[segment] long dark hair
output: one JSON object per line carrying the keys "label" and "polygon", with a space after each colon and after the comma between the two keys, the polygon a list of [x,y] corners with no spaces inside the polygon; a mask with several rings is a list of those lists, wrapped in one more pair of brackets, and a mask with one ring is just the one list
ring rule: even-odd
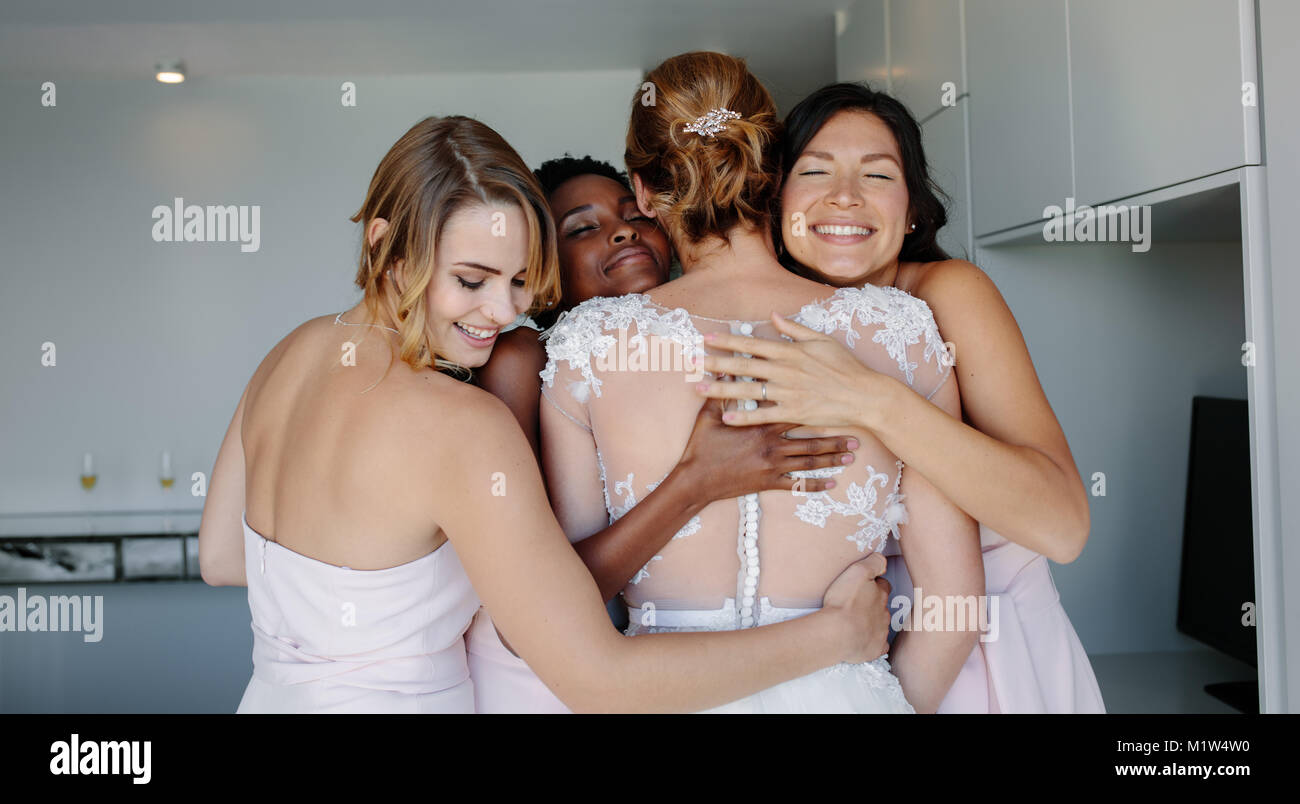
{"label": "long dark hair", "polygon": [[[864,84],[842,82],[825,86],[812,93],[795,106],[785,119],[782,147],[782,170],[789,171],[814,137],[831,118],[841,111],[863,111],[873,113],[890,129],[898,145],[903,164],[902,168],[909,196],[909,217],[917,228],[905,237],[899,256],[900,261],[934,262],[951,258],[936,242],[937,234],[947,222],[946,202],[949,198],[931,177],[923,148],[920,126],[903,104],[886,93],[874,90]],[[802,267],[780,248],[782,263],[799,273]],[[781,229],[779,222],[773,228],[775,238],[779,240]]]}

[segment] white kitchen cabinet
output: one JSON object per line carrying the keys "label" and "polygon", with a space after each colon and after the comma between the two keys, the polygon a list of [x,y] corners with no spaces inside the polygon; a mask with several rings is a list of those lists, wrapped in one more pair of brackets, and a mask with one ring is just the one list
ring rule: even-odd
{"label": "white kitchen cabinet", "polygon": [[1072,163],[1065,0],[973,0],[966,5],[967,58],[970,112],[971,192],[975,235],[982,235],[1042,219],[1044,207],[1063,204],[1074,193]]}
{"label": "white kitchen cabinet", "polygon": [[859,0],[848,9],[846,28],[837,36],[836,49],[836,72],[838,81],[868,82],[873,88],[881,90],[887,89],[888,76],[886,15],[885,8],[886,0]]}
{"label": "white kitchen cabinet", "polygon": [[1067,9],[1072,83],[1076,195],[1081,202],[1098,204],[1153,190],[1259,161],[1257,107],[1242,103],[1250,98],[1242,84],[1255,81],[1254,10],[1251,0],[1073,0]]}
{"label": "white kitchen cabinet", "polygon": [[955,98],[966,91],[962,55],[961,9],[962,0],[889,0],[890,69],[892,94],[904,103],[919,120],[940,110],[944,84],[953,84],[951,109],[955,104]]}
{"label": "white kitchen cabinet", "polygon": [[938,243],[951,257],[971,259],[973,254],[968,218],[969,196],[967,183],[965,146],[966,134],[965,108],[967,101],[963,98],[955,108],[945,108],[926,121],[922,126],[923,142],[932,177],[949,197],[948,224],[939,232]]}

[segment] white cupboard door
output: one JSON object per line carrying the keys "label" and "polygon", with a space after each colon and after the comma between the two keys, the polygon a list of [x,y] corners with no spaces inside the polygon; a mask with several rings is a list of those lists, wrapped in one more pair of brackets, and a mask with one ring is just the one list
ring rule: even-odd
{"label": "white cupboard door", "polygon": [[972,0],[966,4],[967,55],[970,101],[971,188],[976,236],[1040,220],[1047,205],[1063,206],[1073,192],[1065,0]]}
{"label": "white cupboard door", "polygon": [[966,125],[964,116],[966,100],[962,100],[957,108],[947,108],[931,117],[922,125],[923,143],[932,178],[949,197],[947,225],[939,232],[938,243],[952,258],[972,259],[968,220],[969,196],[967,186],[965,142]]}
{"label": "white cupboard door", "polygon": [[848,9],[848,22],[844,31],[837,36],[836,47],[837,80],[857,82],[866,81],[875,89],[886,90],[888,77],[885,0],[859,0]]}
{"label": "white cupboard door", "polygon": [[[1243,100],[1252,100],[1243,90],[1242,45],[1240,0],[1072,0],[1069,5],[1069,34],[1072,69],[1076,190],[1080,201],[1092,204],[1111,201],[1248,164]],[[1253,39],[1253,10],[1249,16]]]}
{"label": "white cupboard door", "polygon": [[890,0],[889,10],[890,62],[892,94],[906,105],[918,120],[939,111],[946,100],[948,108],[955,106],[957,98],[965,91],[961,47],[961,0]]}

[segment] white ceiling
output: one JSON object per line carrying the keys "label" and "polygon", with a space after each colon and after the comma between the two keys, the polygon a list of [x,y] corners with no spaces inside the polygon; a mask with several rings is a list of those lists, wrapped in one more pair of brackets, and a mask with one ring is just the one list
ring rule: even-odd
{"label": "white ceiling", "polygon": [[409,0],[285,0],[210,0],[206,2],[167,0],[0,0],[0,77],[46,79],[85,76],[151,79],[154,63],[165,58],[183,58],[191,78],[243,75],[361,75],[445,72],[503,72],[634,68],[647,69],[669,55],[695,49],[720,50],[747,58],[752,70],[768,85],[782,107],[834,77],[834,16],[852,0],[479,0],[458,3]]}

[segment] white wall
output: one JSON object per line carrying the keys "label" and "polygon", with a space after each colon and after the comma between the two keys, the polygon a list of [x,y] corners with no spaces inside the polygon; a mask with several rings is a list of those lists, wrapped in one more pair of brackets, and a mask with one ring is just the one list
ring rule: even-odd
{"label": "white wall", "polygon": [[[994,279],[1021,327],[1043,387],[1061,423],[1087,488],[1094,472],[1106,473],[1106,497],[1090,496],[1091,536],[1079,560],[1053,569],[1062,602],[1089,654],[1198,649],[1201,644],[1175,631],[1193,395],[1246,398],[1245,370],[1240,361],[1245,332],[1241,243],[1162,243],[1157,218],[1150,252],[1132,253],[1128,244],[1052,244],[997,248],[977,247],[978,264]],[[1251,505],[1248,500],[1223,500],[1224,505]]]}
{"label": "white wall", "polygon": [[[586,73],[419,76],[358,79],[358,106],[342,107],[339,78],[259,78],[195,81],[171,88],[151,81],[64,81],[57,84],[57,107],[41,107],[39,82],[0,81],[0,108],[4,108],[0,206],[0,311],[3,443],[0,453],[0,513],[201,507],[188,493],[191,472],[209,472],[240,393],[258,362],[277,340],[306,318],[348,308],[358,297],[351,285],[360,229],[347,220],[360,206],[373,171],[388,148],[411,124],[430,114],[467,114],[502,132],[532,167],[567,150],[620,162],[627,115],[640,73],[626,70]],[[235,243],[153,243],[151,209],[178,196],[197,204],[257,204],[261,206],[261,251],[243,254]],[[159,451],[170,449],[179,483],[168,497],[156,482]],[[82,452],[95,453],[100,483],[89,495],[77,483]],[[41,366],[41,343],[55,343],[57,366]]]}
{"label": "white wall", "polygon": [[[359,297],[351,284],[360,230],[346,219],[358,209],[378,160],[409,126],[426,115],[459,113],[477,117],[503,133],[532,167],[565,151],[620,162],[627,115],[641,73],[626,70],[588,73],[415,76],[359,79],[357,108],[340,106],[339,78],[269,78],[199,81],[168,88],[149,81],[70,81],[57,83],[57,107],[41,107],[39,82],[0,81],[0,243],[0,489],[0,513],[200,507],[184,480],[192,471],[210,472],[219,444],[247,378],[275,341],[308,317],[348,308]],[[32,593],[104,595],[104,639],[86,644],[78,634],[0,634],[0,711],[233,712],[252,669],[246,592],[188,583],[29,586]],[[245,255],[236,244],[153,243],[151,209],[177,196],[198,204],[261,204],[261,251]],[[170,501],[156,483],[158,451],[171,449],[178,482]],[[76,481],[84,451],[97,455],[100,484],[88,495]],[[41,367],[41,343],[56,343],[57,366]]]}

